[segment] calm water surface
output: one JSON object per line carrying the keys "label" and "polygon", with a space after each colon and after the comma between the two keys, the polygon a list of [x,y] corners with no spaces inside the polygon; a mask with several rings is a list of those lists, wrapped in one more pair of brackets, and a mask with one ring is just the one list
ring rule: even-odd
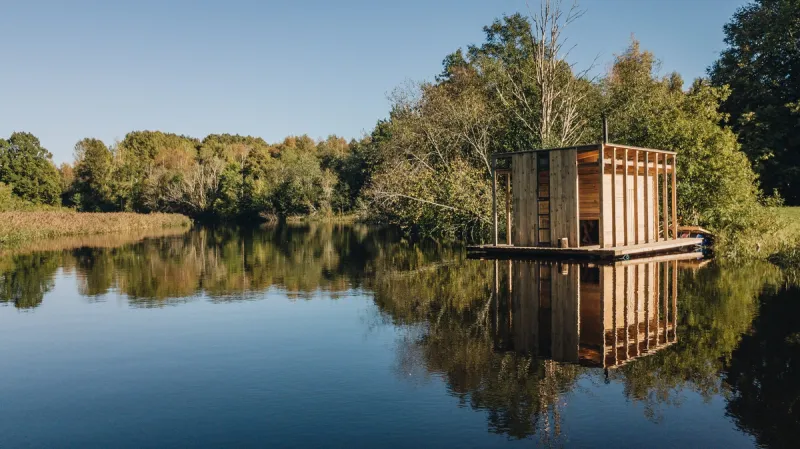
{"label": "calm water surface", "polygon": [[605,447],[799,447],[800,439],[800,293],[785,275],[769,265],[728,266],[689,259],[606,266],[467,260],[461,248],[408,242],[387,231],[358,226],[319,226],[260,229],[198,229],[185,234],[138,239],[121,236],[43,244],[39,251],[0,255],[0,447],[138,448],[143,447],[524,447],[536,446]]}

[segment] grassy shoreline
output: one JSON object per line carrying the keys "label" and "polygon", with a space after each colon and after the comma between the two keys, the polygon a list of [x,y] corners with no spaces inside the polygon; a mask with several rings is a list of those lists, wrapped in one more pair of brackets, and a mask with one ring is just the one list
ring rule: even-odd
{"label": "grassy shoreline", "polygon": [[137,232],[145,230],[185,227],[191,226],[191,221],[188,217],[178,214],[155,213],[151,214],[123,213],[92,213],[65,211],[35,211],[31,212],[0,212],[0,247],[12,247],[44,239],[67,236]]}

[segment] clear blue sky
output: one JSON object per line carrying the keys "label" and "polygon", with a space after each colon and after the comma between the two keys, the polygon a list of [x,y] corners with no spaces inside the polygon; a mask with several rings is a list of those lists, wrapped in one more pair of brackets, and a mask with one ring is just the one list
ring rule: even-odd
{"label": "clear blue sky", "polygon": [[[110,144],[132,130],[155,129],[199,137],[222,132],[255,135],[274,143],[291,134],[308,134],[315,138],[336,134],[349,138],[369,131],[388,111],[387,93],[406,80],[431,80],[440,70],[443,57],[458,48],[483,41],[482,27],[503,14],[528,10],[524,0],[344,0],[226,1],[152,0],[122,1],[0,0],[0,22],[3,32],[0,55],[0,136],[23,130],[36,134],[58,162],[71,161],[74,143],[84,137],[98,137]],[[568,31],[569,42],[577,45],[571,57],[582,68],[599,56],[599,70],[606,70],[613,56],[625,49],[632,33],[663,62],[662,72],[679,71],[687,81],[702,75],[724,46],[722,27],[744,0],[581,0],[586,15]]]}

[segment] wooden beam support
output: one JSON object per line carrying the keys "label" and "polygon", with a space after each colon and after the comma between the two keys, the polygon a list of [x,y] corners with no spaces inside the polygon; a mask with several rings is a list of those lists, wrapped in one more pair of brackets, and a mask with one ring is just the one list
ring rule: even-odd
{"label": "wooden beam support", "polygon": [[496,163],[497,162],[493,161],[492,168],[492,204],[493,224],[494,246],[497,246],[499,242],[498,231],[497,199],[496,195],[497,185],[497,180]]}
{"label": "wooden beam support", "polygon": [[649,195],[649,152],[645,151],[644,156],[645,169],[644,172],[644,210],[645,232],[645,239],[647,243],[652,243],[652,236],[650,228],[650,218],[652,215],[650,212],[650,207],[651,199]]}
{"label": "wooden beam support", "polygon": [[[643,243],[640,241],[639,222],[639,212],[640,208],[639,205],[640,201],[639,188],[639,151],[634,149],[634,221],[634,243],[636,244]],[[638,336],[638,330],[637,333]]]}
{"label": "wooden beam support", "polygon": [[600,207],[599,224],[599,245],[602,249],[606,245],[604,231],[605,231],[604,226],[605,209],[604,204],[604,182],[605,160],[605,145],[601,145],[598,156],[599,170],[599,203]]}
{"label": "wooden beam support", "polygon": [[663,229],[664,239],[667,240],[669,239],[669,230],[668,199],[668,185],[667,168],[666,170],[667,162],[667,155],[663,153],[662,157],[663,163],[662,172],[663,176],[662,191],[662,215]]}
{"label": "wooden beam support", "polygon": [[658,164],[659,154],[653,154],[654,160],[655,169],[655,173],[653,177],[654,187],[652,194],[653,204],[653,230],[655,238],[655,242],[660,241],[659,228],[659,197],[658,193],[659,189]]}
{"label": "wooden beam support", "polygon": [[678,237],[677,207],[677,193],[676,172],[677,164],[676,159],[676,155],[672,155],[672,160],[672,206],[672,227],[673,239],[677,239]]}
{"label": "wooden beam support", "polygon": [[611,200],[612,208],[612,247],[617,247],[617,228],[616,205],[617,201],[616,194],[616,181],[617,169],[616,148],[612,148],[612,175],[611,179],[612,201]]}
{"label": "wooden beam support", "polygon": [[511,221],[512,223],[511,208],[511,177],[510,173],[506,173],[505,197],[506,217],[506,230],[507,244],[510,245],[512,244],[512,239],[511,234],[512,228]]}
{"label": "wooden beam support", "polygon": [[628,192],[629,188],[628,173],[628,149],[624,149],[623,152],[624,161],[623,170],[623,209],[624,243],[626,246],[630,244],[629,233],[629,221]]}

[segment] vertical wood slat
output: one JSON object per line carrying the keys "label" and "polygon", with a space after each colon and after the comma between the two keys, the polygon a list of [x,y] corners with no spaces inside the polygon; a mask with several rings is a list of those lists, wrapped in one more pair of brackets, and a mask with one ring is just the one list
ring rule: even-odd
{"label": "vertical wood slat", "polygon": [[550,151],[550,225],[551,243],[555,244],[560,238],[568,238],[569,247],[579,247],[579,211],[577,157],[577,149]]}
{"label": "vertical wood slat", "polygon": [[511,173],[507,171],[506,176],[505,194],[506,220],[506,236],[507,244],[510,245],[512,244],[512,234],[511,236],[512,228],[511,203],[510,190],[511,192]]}
{"label": "vertical wood slat", "polygon": [[649,195],[649,152],[645,151],[644,154],[644,210],[645,232],[646,243],[652,242],[652,237],[650,227],[650,218],[652,215],[650,212],[650,207],[651,199]]}
{"label": "vertical wood slat", "polygon": [[528,246],[529,243],[527,239],[528,228],[529,224],[527,218],[527,209],[531,206],[529,200],[527,190],[527,171],[525,170],[527,162],[527,155],[523,154],[518,156],[515,156],[518,167],[519,184],[519,191],[520,204],[518,216],[519,218],[518,244],[522,246]]}
{"label": "vertical wood slat", "polygon": [[661,240],[659,232],[659,197],[658,193],[659,189],[659,178],[658,174],[659,154],[654,152],[653,157],[654,157],[653,190],[652,194],[653,198],[653,230],[656,242]]}
{"label": "vertical wood slat", "polygon": [[606,245],[604,220],[605,218],[606,211],[604,199],[604,186],[605,180],[604,173],[605,161],[604,163],[605,155],[605,145],[601,144],[598,154],[599,168],[599,202],[600,208],[599,223],[599,245],[602,249]]}
{"label": "vertical wood slat", "polygon": [[612,247],[617,247],[617,222],[616,205],[617,201],[616,192],[616,174],[617,169],[616,154],[616,148],[612,148],[612,168],[611,185],[612,197],[611,202],[612,206],[611,210],[612,218]]}
{"label": "vertical wood slat", "polygon": [[497,204],[496,192],[497,186],[497,181],[496,162],[494,159],[492,162],[492,210],[493,216],[494,246],[498,246],[498,227]]}
{"label": "vertical wood slat", "polygon": [[677,164],[676,159],[676,155],[672,155],[672,226],[673,238],[678,239],[677,208],[677,193],[676,176]]}
{"label": "vertical wood slat", "polygon": [[630,244],[629,237],[629,222],[628,191],[629,187],[628,174],[628,149],[623,149],[623,194],[622,198],[623,204],[623,221],[624,231],[623,235],[624,239],[624,243],[626,246]]}
{"label": "vertical wood slat", "polygon": [[511,160],[512,162],[511,168],[512,172],[512,198],[513,196],[512,212],[514,216],[514,241],[516,245],[523,246],[524,244],[521,237],[522,235],[522,224],[521,211],[524,207],[521,196],[523,188],[521,184],[523,180],[520,168],[521,162],[519,156],[512,156]]}
{"label": "vertical wood slat", "polygon": [[[639,160],[638,162],[639,154],[639,150],[634,150],[634,214],[634,243],[638,244],[643,242],[640,240],[639,219],[640,206],[639,183]],[[638,329],[637,334],[638,336]]]}
{"label": "vertical wood slat", "polygon": [[664,239],[667,240],[669,239],[669,227],[668,223],[669,219],[668,212],[668,193],[667,186],[668,188],[667,165],[667,155],[663,153],[662,158],[663,162],[662,171],[663,176],[662,191],[662,216]]}
{"label": "vertical wood slat", "polygon": [[538,212],[539,206],[538,201],[538,194],[539,174],[537,158],[537,153],[529,153],[528,156],[525,175],[527,180],[526,186],[529,199],[529,206],[527,210],[527,219],[530,224],[528,228],[527,240],[530,245],[537,245],[541,243],[539,240],[539,230],[540,226],[538,218],[539,216]]}

